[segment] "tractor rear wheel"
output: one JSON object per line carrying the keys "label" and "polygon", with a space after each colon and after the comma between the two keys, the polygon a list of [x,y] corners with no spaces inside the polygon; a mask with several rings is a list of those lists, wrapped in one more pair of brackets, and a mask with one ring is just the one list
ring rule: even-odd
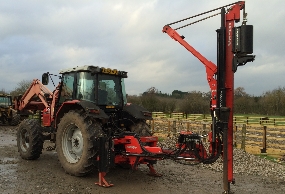
{"label": "tractor rear wheel", "polygon": [[152,134],[150,130],[150,126],[144,121],[140,121],[138,122],[133,124],[130,128],[131,132],[135,132],[137,134],[141,137],[150,136],[152,136]]}
{"label": "tractor rear wheel", "polygon": [[95,166],[94,162],[96,159],[98,153],[94,144],[94,140],[99,136],[103,134],[101,124],[95,121],[90,118],[85,116],[75,111],[70,111],[64,115],[60,122],[58,126],[56,137],[56,145],[58,157],[59,160],[66,173],[76,176],[83,176],[89,174],[93,170]]}
{"label": "tractor rear wheel", "polygon": [[18,128],[17,135],[17,145],[20,155],[23,159],[30,160],[34,160],[39,158],[43,148],[43,140],[42,135],[41,126],[38,120],[32,119],[27,119],[23,121],[22,121]]}

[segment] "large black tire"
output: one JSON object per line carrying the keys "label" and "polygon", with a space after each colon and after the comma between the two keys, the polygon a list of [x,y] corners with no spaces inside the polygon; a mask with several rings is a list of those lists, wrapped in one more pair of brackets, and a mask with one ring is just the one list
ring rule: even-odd
{"label": "large black tire", "polygon": [[38,120],[32,119],[27,119],[23,121],[22,121],[18,128],[17,135],[17,145],[19,153],[22,158],[28,160],[34,160],[39,158],[43,148],[43,139],[42,135],[41,126]]}
{"label": "large black tire", "polygon": [[130,131],[133,132],[134,132],[141,137],[152,136],[151,129],[150,131],[150,126],[144,121],[140,121],[136,123],[135,123],[130,127]]}
{"label": "large black tire", "polygon": [[21,116],[19,114],[18,115],[16,111],[12,111],[12,118],[9,122],[9,125],[14,126],[18,125],[19,124],[21,120]]}
{"label": "large black tire", "polygon": [[56,137],[56,145],[58,157],[59,160],[66,173],[76,176],[83,176],[88,174],[92,172],[95,167],[94,160],[95,162],[98,152],[94,144],[94,139],[102,135],[103,135],[102,128],[101,124],[79,113],[74,111],[70,111],[64,115],[60,122],[58,126]]}

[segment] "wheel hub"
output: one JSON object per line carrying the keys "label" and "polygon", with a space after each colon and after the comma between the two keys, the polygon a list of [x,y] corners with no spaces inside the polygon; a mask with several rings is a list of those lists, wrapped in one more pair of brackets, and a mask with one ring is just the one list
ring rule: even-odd
{"label": "wheel hub", "polygon": [[73,124],[68,126],[62,138],[62,149],[64,154],[66,158],[69,163],[74,163],[78,162],[82,155],[83,151],[83,139],[82,134],[80,130],[76,125]]}
{"label": "wheel hub", "polygon": [[80,155],[81,156],[83,148],[83,141],[81,131],[78,129],[77,128],[74,132],[74,133],[72,137],[72,148],[73,150],[76,154],[78,156]]}

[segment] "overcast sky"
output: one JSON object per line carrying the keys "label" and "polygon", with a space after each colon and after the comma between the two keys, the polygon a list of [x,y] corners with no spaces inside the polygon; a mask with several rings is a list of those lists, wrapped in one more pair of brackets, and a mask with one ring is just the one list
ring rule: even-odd
{"label": "overcast sky", "polygon": [[[9,91],[13,90],[21,80],[41,79],[42,73],[47,72],[58,74],[59,70],[76,66],[91,65],[107,67],[127,71],[126,88],[128,94],[138,95],[151,87],[155,87],[163,93],[170,93],[174,90],[207,92],[210,90],[207,82],[204,65],[183,47],[161,31],[164,25],[203,12],[235,2],[226,0],[175,0],[79,0],[30,0],[20,1],[12,0],[6,1],[2,0],[0,8],[0,88]],[[285,45],[285,38],[284,34],[285,26],[285,0],[268,1],[264,0],[246,0],[246,11],[248,15],[248,24],[254,26],[254,53],[256,60],[239,68],[235,74],[235,87],[244,87],[247,93],[256,96],[279,87],[284,87],[285,59],[284,49]],[[215,17],[179,30],[178,33],[185,36],[185,40],[209,60],[216,64],[216,31],[220,26],[220,16]],[[196,20],[188,20],[184,25]],[[241,22],[234,25],[240,26]]]}

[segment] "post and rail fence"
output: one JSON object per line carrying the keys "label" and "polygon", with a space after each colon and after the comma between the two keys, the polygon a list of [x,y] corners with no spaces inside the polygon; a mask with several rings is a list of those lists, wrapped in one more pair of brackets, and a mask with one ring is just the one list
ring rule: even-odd
{"label": "post and rail fence", "polygon": [[[250,153],[256,154],[281,155],[285,155],[285,117],[283,118],[258,117],[242,116],[234,116],[233,120],[234,128],[234,146],[242,149]],[[203,141],[206,141],[206,134],[210,131],[211,121],[211,115],[199,114],[172,113],[168,114],[161,112],[153,112],[153,119],[150,123],[151,130],[154,134],[161,135],[165,134],[168,136],[176,134],[180,131],[192,131],[201,134],[203,138]]]}

